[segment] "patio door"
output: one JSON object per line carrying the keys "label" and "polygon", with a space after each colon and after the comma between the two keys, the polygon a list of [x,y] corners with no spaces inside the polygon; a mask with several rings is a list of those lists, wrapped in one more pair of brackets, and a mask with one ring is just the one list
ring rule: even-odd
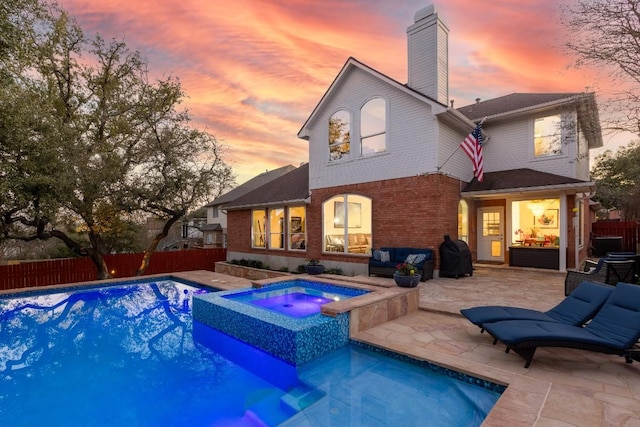
{"label": "patio door", "polygon": [[478,216],[477,220],[478,228],[478,245],[477,249],[478,255],[478,261],[504,262],[504,207],[485,207],[478,209]]}

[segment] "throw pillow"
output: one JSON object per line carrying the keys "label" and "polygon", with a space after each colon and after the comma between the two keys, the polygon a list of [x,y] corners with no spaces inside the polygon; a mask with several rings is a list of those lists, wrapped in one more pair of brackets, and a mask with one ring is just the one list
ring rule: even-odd
{"label": "throw pillow", "polygon": [[409,254],[404,262],[409,263],[415,265],[425,260],[426,256],[425,254]]}
{"label": "throw pillow", "polygon": [[380,261],[383,262],[390,262],[390,255],[389,251],[380,251]]}
{"label": "throw pillow", "polygon": [[374,250],[373,253],[373,258],[377,261],[381,261],[381,250]]}

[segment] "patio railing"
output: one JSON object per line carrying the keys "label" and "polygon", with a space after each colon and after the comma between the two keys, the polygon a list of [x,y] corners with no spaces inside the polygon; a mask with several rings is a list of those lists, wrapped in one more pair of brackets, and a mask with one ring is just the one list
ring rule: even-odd
{"label": "patio railing", "polygon": [[[96,280],[97,270],[89,258],[60,259],[26,262],[13,265],[0,265],[0,290],[8,290]],[[226,260],[226,248],[211,248],[209,249],[196,249],[161,252],[155,252],[145,273],[146,275],[195,270],[204,270],[215,271],[215,262]],[[105,255],[105,261],[112,276],[116,278],[133,276],[140,265],[143,256],[142,252],[132,254]]]}

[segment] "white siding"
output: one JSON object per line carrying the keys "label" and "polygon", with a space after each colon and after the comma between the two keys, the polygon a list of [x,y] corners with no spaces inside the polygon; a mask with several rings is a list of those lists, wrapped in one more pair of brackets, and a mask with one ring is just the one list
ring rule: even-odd
{"label": "white siding", "polygon": [[461,143],[468,134],[461,132],[441,123],[439,126],[439,139],[440,143],[439,150],[439,160],[438,164],[441,168],[441,172],[466,182],[470,182],[473,178],[473,170],[471,160],[460,147]]}
{"label": "white siding", "polygon": [[449,31],[445,24],[440,20],[432,5],[417,13],[419,14],[425,11],[428,15],[419,20],[407,29],[408,49],[408,85],[412,88],[433,98],[446,105],[448,101],[448,35]]}
{"label": "white siding", "polygon": [[583,132],[580,132],[579,134],[577,155],[576,157],[577,163],[576,168],[577,178],[582,180],[589,181],[590,179],[590,160],[588,144],[587,140]]}
{"label": "white siding", "polygon": [[207,210],[207,224],[220,224],[222,228],[226,230],[227,226],[227,216],[225,212],[224,213],[222,209],[218,208],[218,216],[216,217],[213,216],[213,207],[208,207]]}
{"label": "white siding", "polygon": [[[437,166],[435,132],[435,118],[431,113],[430,106],[361,70],[354,68],[343,80],[341,85],[335,88],[331,98],[317,114],[315,121],[309,124],[310,132],[309,146],[310,172],[310,189],[328,187],[412,176],[423,173],[435,171]],[[386,152],[364,157],[360,157],[360,118],[360,108],[367,101],[377,95],[387,100],[387,148]],[[351,158],[332,162],[328,161],[328,119],[338,109],[346,109],[352,112],[351,135]]]}
{"label": "white siding", "polygon": [[[535,158],[533,151],[533,142],[534,116],[513,121],[494,124],[487,122],[483,129],[491,138],[484,143],[483,150],[485,172],[525,168],[573,178],[584,179],[577,174],[576,155],[577,140],[575,132],[563,130],[562,139],[562,153],[554,156]],[[571,117],[576,117],[573,113],[564,112]]]}

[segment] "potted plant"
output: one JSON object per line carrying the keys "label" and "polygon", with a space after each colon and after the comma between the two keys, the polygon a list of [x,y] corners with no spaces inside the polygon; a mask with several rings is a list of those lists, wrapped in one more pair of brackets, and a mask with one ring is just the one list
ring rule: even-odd
{"label": "potted plant", "polygon": [[320,261],[317,259],[309,259],[306,265],[305,266],[305,270],[307,274],[314,275],[322,274],[323,273],[325,269],[324,265],[320,264]]}
{"label": "potted plant", "polygon": [[421,278],[421,276],[416,266],[410,263],[404,262],[396,266],[396,270],[393,277],[397,285],[401,287],[406,287],[411,288],[417,286]]}

